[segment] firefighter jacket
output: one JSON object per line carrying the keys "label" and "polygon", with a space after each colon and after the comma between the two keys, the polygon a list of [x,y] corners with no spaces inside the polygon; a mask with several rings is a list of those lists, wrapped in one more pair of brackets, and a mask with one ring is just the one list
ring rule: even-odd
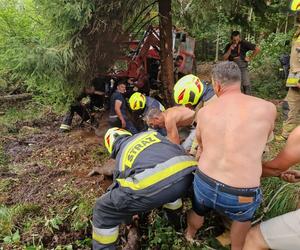
{"label": "firefighter jacket", "polygon": [[291,53],[290,56],[290,72],[295,73],[300,72],[300,33],[298,36],[293,38],[292,43]]}
{"label": "firefighter jacket", "polygon": [[122,137],[115,142],[114,149],[111,157],[116,156],[116,170],[114,176],[114,180],[115,184],[124,189],[125,192],[132,193],[145,193],[145,195],[155,193],[167,187],[180,180],[187,175],[191,174],[197,168],[197,163],[193,157],[187,155],[181,146],[171,143],[167,138],[162,136],[157,131],[148,131],[129,137]]}

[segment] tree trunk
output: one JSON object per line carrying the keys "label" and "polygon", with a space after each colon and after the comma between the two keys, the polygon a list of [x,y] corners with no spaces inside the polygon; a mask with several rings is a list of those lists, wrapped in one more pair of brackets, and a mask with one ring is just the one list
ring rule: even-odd
{"label": "tree trunk", "polygon": [[171,5],[171,0],[159,0],[159,5],[160,27],[160,44],[161,72],[162,80],[164,87],[164,91],[166,106],[170,106],[174,103],[173,98],[174,75],[173,74],[173,64],[172,41],[172,28]]}
{"label": "tree trunk", "polygon": [[287,12],[285,23],[285,27],[284,31],[285,35],[287,33],[288,23],[289,13]]}
{"label": "tree trunk", "polygon": [[220,33],[221,20],[220,16],[221,8],[219,8],[218,11],[218,26],[217,31],[216,46],[215,61],[216,62],[218,61],[219,57],[219,49]]}
{"label": "tree trunk", "polygon": [[[248,15],[248,19],[247,19],[249,26],[249,28],[251,23],[253,11],[253,7],[252,6],[249,10]],[[247,39],[249,42],[250,39],[250,35],[251,37],[250,32],[250,28],[247,35]]]}

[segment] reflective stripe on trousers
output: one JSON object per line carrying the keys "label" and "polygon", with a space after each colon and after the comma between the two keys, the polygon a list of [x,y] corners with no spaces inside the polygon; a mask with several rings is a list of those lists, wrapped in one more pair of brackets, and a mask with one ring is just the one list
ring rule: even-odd
{"label": "reflective stripe on trousers", "polygon": [[119,226],[114,227],[109,229],[105,229],[97,228],[94,226],[93,227],[93,231],[92,238],[98,242],[102,244],[111,244],[117,241],[119,232]]}
{"label": "reflective stripe on trousers", "polygon": [[169,209],[172,210],[176,210],[180,208],[181,208],[183,203],[182,204],[182,199],[180,198],[178,199],[173,202],[168,203],[163,206],[163,208]]}
{"label": "reflective stripe on trousers", "polygon": [[66,130],[70,130],[71,128],[71,126],[65,124],[61,124],[60,129]]}
{"label": "reflective stripe on trousers", "polygon": [[161,181],[187,168],[197,166],[197,161],[195,161],[193,157],[189,156],[176,156],[165,162],[157,165],[153,168],[147,169],[140,173],[130,177],[123,179],[119,179],[121,178],[116,179],[120,185],[120,186],[132,189],[133,190],[140,190],[144,189]]}

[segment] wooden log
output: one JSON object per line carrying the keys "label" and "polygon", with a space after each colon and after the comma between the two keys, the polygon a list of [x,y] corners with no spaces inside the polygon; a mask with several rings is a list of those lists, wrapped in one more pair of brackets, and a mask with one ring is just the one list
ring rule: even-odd
{"label": "wooden log", "polygon": [[32,94],[30,93],[21,93],[23,94],[9,95],[0,96],[0,102],[11,101],[16,101],[27,100],[32,98]]}

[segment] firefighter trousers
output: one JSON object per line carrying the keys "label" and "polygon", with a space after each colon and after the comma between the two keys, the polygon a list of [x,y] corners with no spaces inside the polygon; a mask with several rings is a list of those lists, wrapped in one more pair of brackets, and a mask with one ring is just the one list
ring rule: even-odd
{"label": "firefighter trousers", "polygon": [[86,121],[90,119],[91,118],[88,109],[91,107],[86,107],[79,104],[75,104],[77,105],[71,105],[70,109],[69,110],[65,115],[64,117],[60,128],[62,129],[69,130],[71,127],[72,121],[75,113],[76,113],[81,117],[83,121]]}
{"label": "firefighter trousers", "polygon": [[286,99],[288,103],[289,109],[288,116],[287,120],[283,123],[282,134],[283,137],[287,138],[290,133],[294,128],[300,124],[300,89],[298,88],[290,87],[288,91],[287,97]]}
{"label": "firefighter trousers", "polygon": [[105,250],[115,249],[115,244],[118,238],[119,226],[121,223],[129,224],[133,215],[148,211],[163,206],[168,209],[173,210],[179,209],[182,205],[181,197],[185,195],[192,183],[193,179],[193,174],[188,174],[175,182],[165,186],[154,192],[153,191],[147,195],[147,191],[142,193],[131,191],[131,193],[126,192],[123,188],[118,187],[114,188],[99,198],[96,202],[93,213],[93,250],[107,249]]}

